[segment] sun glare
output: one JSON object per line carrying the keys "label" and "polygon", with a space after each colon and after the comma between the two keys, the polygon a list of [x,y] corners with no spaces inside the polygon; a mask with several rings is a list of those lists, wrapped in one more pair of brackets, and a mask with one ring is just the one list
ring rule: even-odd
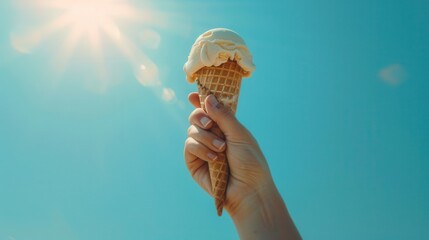
{"label": "sun glare", "polygon": [[108,15],[105,11],[97,9],[94,5],[90,4],[85,4],[83,5],[72,6],[68,13],[70,20],[79,30],[84,31],[90,32],[91,31],[98,30],[102,24],[104,19],[108,17]]}
{"label": "sun glare", "polygon": [[[26,54],[30,53],[51,36],[60,31],[66,30],[66,35],[63,43],[58,43],[58,54],[55,58],[55,68],[61,71],[66,68],[72,55],[76,54],[79,41],[90,46],[90,54],[94,60],[94,64],[98,70],[98,76],[107,77],[107,68],[104,64],[103,41],[108,41],[116,47],[134,68],[134,74],[139,82],[144,86],[158,87],[161,96],[165,88],[160,81],[158,67],[141,49],[140,44],[152,49],[157,49],[161,41],[160,35],[154,28],[166,26],[165,14],[153,10],[148,7],[139,10],[123,0],[15,0],[21,3],[20,7],[24,7],[27,11],[45,13],[56,13],[52,20],[26,31],[17,33],[13,32],[10,36],[11,44],[17,51]],[[134,39],[141,39],[143,43],[136,43]],[[169,95],[173,95],[172,90],[168,90]],[[134,32],[126,31],[133,28]],[[141,38],[132,37],[133,34]]]}

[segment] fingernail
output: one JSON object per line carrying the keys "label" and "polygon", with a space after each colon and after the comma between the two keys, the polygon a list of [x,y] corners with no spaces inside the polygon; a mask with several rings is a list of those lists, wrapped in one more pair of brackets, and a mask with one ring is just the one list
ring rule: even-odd
{"label": "fingernail", "polygon": [[207,154],[208,158],[211,160],[216,160],[218,156],[217,155],[210,152],[210,153]]}
{"label": "fingernail", "polygon": [[207,127],[211,122],[211,120],[210,119],[206,117],[202,117],[200,120],[200,121],[203,126],[203,127]]}
{"label": "fingernail", "polygon": [[216,139],[214,139],[213,142],[213,144],[216,148],[221,149],[224,147],[225,143],[226,142]]}

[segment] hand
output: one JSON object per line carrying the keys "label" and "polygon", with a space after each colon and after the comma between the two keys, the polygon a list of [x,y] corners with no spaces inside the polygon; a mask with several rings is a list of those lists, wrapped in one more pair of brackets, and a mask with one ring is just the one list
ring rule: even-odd
{"label": "hand", "polygon": [[[201,186],[205,190],[212,195],[208,166],[207,162],[212,161],[216,161],[217,154],[226,150],[226,153],[230,169],[230,176],[227,189],[226,200],[224,207],[230,214],[235,212],[237,208],[243,201],[247,197],[252,195],[257,191],[272,183],[271,176],[265,159],[255,140],[246,128],[240,124],[229,109],[218,103],[214,96],[209,96],[206,101],[207,114],[201,107],[198,94],[194,93],[189,96],[190,102],[197,108],[191,114],[189,118],[191,125],[188,131],[189,138],[187,139],[185,147],[185,157],[187,165],[193,177]],[[225,136],[225,140],[215,135],[210,130],[213,125],[213,121],[217,123]]]}
{"label": "hand", "polygon": [[[196,92],[189,95],[189,101],[197,108],[189,115],[190,126],[188,130],[188,138],[185,144],[185,158],[187,166],[194,180],[212,196],[211,184],[207,162],[216,161],[217,154],[225,151],[230,169],[230,175],[226,195],[225,209],[230,215],[235,223],[241,238],[250,239],[289,239],[286,237],[293,237],[290,239],[299,239],[299,235],[276,188],[271,176],[266,160],[256,141],[249,131],[237,120],[231,110],[219,103],[212,94],[205,99],[205,104],[207,112],[200,108],[199,96]],[[215,122],[224,134],[225,140],[219,137],[210,131]]]}

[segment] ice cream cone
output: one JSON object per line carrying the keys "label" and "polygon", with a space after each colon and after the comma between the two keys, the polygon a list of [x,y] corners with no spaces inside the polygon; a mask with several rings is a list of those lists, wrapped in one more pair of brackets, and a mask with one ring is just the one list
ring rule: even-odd
{"label": "ice cream cone", "polygon": [[[198,37],[192,47],[187,61],[184,65],[183,69],[186,74],[186,78],[189,83],[197,82],[200,96],[201,107],[205,110],[204,101],[206,96],[212,94],[224,105],[231,108],[232,112],[236,112],[241,83],[242,78],[246,78],[250,77],[255,69],[252,56],[242,37],[237,33],[229,29],[223,28],[217,28],[206,31]],[[213,197],[214,197],[218,215],[221,216],[226,197],[229,175],[229,170],[228,161],[225,154],[219,154],[217,159],[213,162],[209,164],[209,171],[211,180]],[[220,137],[224,138],[223,133],[216,124],[212,127],[211,131]]]}
{"label": "ice cream cone", "polygon": [[[205,109],[204,101],[207,95],[212,94],[224,105],[232,109],[232,113],[236,112],[242,77],[245,73],[243,69],[234,61],[229,61],[219,66],[204,67],[195,73],[199,92],[201,107]],[[218,214],[221,217],[223,208],[226,198],[226,194],[229,176],[229,170],[228,161],[225,154],[221,153],[215,161],[209,163],[209,169],[212,187],[212,191]],[[216,125],[210,130],[221,138],[225,138],[217,125]]]}

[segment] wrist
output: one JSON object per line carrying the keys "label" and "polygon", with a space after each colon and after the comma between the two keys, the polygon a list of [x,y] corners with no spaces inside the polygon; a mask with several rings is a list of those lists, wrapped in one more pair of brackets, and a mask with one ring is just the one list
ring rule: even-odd
{"label": "wrist", "polygon": [[301,239],[299,234],[288,212],[285,204],[272,179],[262,186],[256,191],[245,199],[233,209],[227,209],[227,210],[235,224],[241,239]]}
{"label": "wrist", "polygon": [[248,193],[246,197],[235,203],[227,205],[226,208],[227,211],[233,220],[241,221],[243,219],[249,218],[249,216],[253,215],[261,210],[268,208],[272,208],[270,203],[275,197],[279,197],[279,194],[275,186],[273,181],[271,179],[266,181],[266,183],[261,184],[258,188],[254,189]]}

